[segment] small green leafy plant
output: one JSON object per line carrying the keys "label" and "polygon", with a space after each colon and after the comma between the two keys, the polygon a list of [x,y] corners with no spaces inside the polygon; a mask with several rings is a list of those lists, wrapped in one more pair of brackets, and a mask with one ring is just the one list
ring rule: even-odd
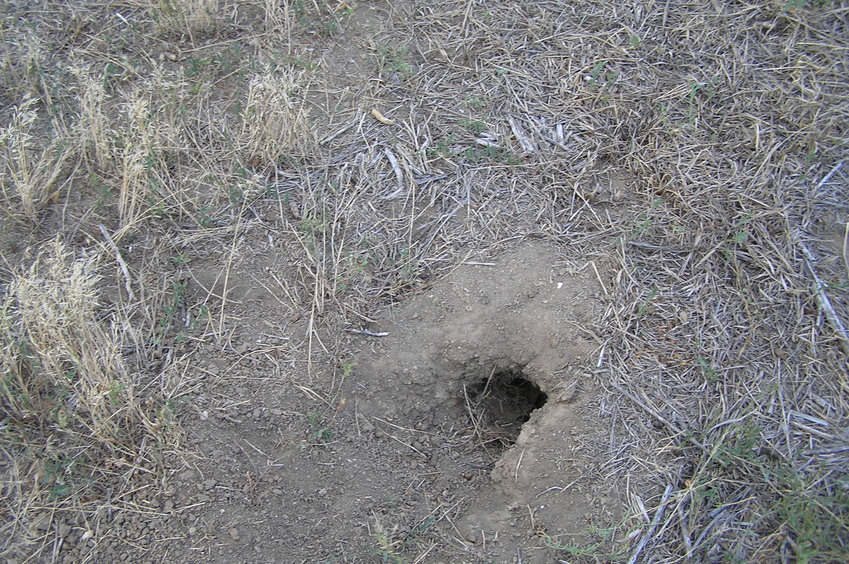
{"label": "small green leafy plant", "polygon": [[325,424],[323,417],[318,412],[310,412],[308,416],[309,421],[310,435],[311,438],[321,444],[325,445],[333,441],[335,434],[331,428]]}

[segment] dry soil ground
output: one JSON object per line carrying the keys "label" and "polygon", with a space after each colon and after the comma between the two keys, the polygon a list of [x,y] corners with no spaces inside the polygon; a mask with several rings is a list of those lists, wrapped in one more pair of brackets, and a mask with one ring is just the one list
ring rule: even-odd
{"label": "dry soil ground", "polygon": [[0,555],[9,562],[658,562],[843,561],[849,553],[849,384],[847,377],[849,155],[849,7],[841,1],[584,2],[186,0],[73,2],[3,2],[0,109],[3,215],[2,497]]}

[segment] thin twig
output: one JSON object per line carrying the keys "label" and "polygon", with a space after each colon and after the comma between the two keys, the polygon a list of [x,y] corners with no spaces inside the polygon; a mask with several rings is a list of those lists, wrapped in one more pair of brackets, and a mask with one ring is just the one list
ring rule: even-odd
{"label": "thin twig", "polygon": [[808,248],[801,240],[796,240],[802,251],[805,257],[805,266],[811,276],[814,280],[815,297],[820,308],[825,314],[837,336],[845,355],[849,358],[849,337],[843,324],[839,316],[832,306],[825,290],[829,286],[821,280],[817,274],[813,266],[816,261],[815,257]]}
{"label": "thin twig", "polygon": [[627,563],[628,564],[635,564],[641,552],[654,535],[656,529],[662,518],[666,508],[667,503],[671,495],[673,489],[673,485],[668,485],[666,488],[658,508],[649,528],[643,536],[636,547]]}
{"label": "thin twig", "polygon": [[105,240],[112,251],[119,266],[124,276],[125,282],[125,286],[128,296],[131,301],[135,301],[136,298],[131,286],[131,279],[128,268],[120,253],[120,251],[111,236],[103,225],[98,225],[98,227]]}
{"label": "thin twig", "polygon": [[347,328],[345,332],[373,337],[385,337],[389,335],[389,332],[376,332],[368,330],[361,329]]}

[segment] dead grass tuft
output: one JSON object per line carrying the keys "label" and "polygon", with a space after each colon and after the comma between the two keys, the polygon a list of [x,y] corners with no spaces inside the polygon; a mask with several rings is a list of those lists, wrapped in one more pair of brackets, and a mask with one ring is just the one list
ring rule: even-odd
{"label": "dead grass tuft", "polygon": [[239,130],[237,152],[243,156],[244,162],[256,168],[272,166],[275,171],[278,166],[285,167],[301,161],[315,149],[315,133],[308,122],[303,92],[293,71],[280,69],[258,74],[252,77],[247,85],[246,99]]}
{"label": "dead grass tuft", "polygon": [[218,26],[221,8],[219,0],[151,0],[139,3],[139,7],[147,10],[154,22],[157,33],[166,36],[187,37],[192,43],[203,38],[203,36],[215,32]]}
{"label": "dead grass tuft", "polygon": [[48,200],[56,194],[56,184],[70,155],[70,149],[66,144],[67,134],[54,122],[53,140],[44,142],[38,138],[40,127],[44,120],[37,110],[37,99],[27,97],[19,104],[13,108],[10,122],[0,130],[0,187],[2,187],[3,205],[6,214],[12,216],[17,212],[24,215],[28,220],[36,220],[38,212]]}
{"label": "dead grass tuft", "polygon": [[[4,513],[12,517],[3,528],[9,554],[39,553],[54,540],[57,527],[69,515],[98,513],[98,504],[94,502],[106,488],[121,496],[121,478],[136,472],[160,472],[162,451],[174,445],[173,415],[165,405],[145,392],[140,377],[132,373],[123,356],[126,345],[121,320],[103,310],[98,295],[97,255],[76,259],[65,245],[56,239],[42,250],[31,267],[14,272],[3,297],[0,399],[4,415],[3,428]],[[87,523],[89,534],[95,523]]]}

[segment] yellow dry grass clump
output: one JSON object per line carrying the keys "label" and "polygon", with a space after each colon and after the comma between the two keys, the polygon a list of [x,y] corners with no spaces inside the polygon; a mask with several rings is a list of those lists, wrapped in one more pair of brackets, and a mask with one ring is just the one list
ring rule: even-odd
{"label": "yellow dry grass clump", "polygon": [[36,547],[45,545],[45,531],[33,526],[34,516],[67,508],[85,515],[95,510],[87,500],[92,484],[106,484],[139,470],[148,473],[156,469],[163,448],[176,445],[172,417],[157,396],[141,389],[142,378],[130,370],[125,361],[127,323],[118,312],[105,310],[100,300],[98,266],[101,256],[76,257],[59,238],[45,244],[31,266],[16,269],[7,283],[0,308],[0,391],[5,479],[5,535]]}

